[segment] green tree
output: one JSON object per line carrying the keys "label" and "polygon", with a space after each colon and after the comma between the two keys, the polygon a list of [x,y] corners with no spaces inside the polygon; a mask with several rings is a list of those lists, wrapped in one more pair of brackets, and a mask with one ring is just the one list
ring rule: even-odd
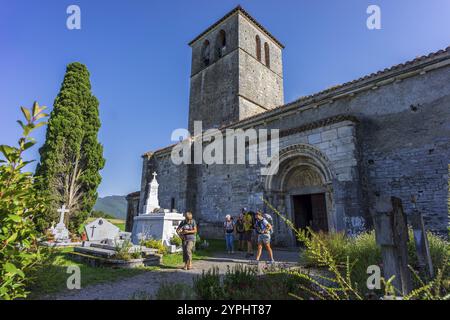
{"label": "green tree", "polygon": [[46,107],[41,107],[35,102],[31,111],[25,108],[21,108],[27,122],[18,121],[24,131],[16,147],[5,145],[0,145],[0,152],[5,160],[0,160],[0,299],[12,299],[26,297],[27,293],[25,288],[30,280],[29,274],[40,260],[41,253],[37,244],[37,237],[34,219],[41,217],[45,211],[45,199],[40,197],[36,189],[32,173],[22,171],[29,162],[22,160],[23,152],[35,145],[35,140],[30,137],[30,131],[46,123],[37,121],[47,116],[43,111]]}
{"label": "green tree", "polygon": [[75,232],[89,215],[97,199],[97,188],[101,181],[100,170],[104,167],[103,148],[97,139],[100,124],[98,107],[99,103],[95,96],[91,92],[90,75],[85,65],[78,63],[72,63],[67,66],[66,73],[59,93],[55,100],[53,109],[50,115],[45,143],[40,150],[41,159],[35,174],[40,177],[39,188],[50,200],[45,224],[42,228],[48,227],[49,223],[57,220],[57,207],[64,203],[70,211],[65,218],[70,230]]}

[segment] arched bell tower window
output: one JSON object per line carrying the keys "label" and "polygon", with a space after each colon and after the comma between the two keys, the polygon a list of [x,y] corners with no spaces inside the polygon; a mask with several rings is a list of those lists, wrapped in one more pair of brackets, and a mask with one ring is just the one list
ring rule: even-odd
{"label": "arched bell tower window", "polygon": [[221,58],[224,55],[226,48],[227,43],[226,34],[224,30],[220,30],[217,36],[216,43],[216,54],[217,58]]}
{"label": "arched bell tower window", "polygon": [[201,54],[203,64],[206,66],[208,66],[210,62],[210,44],[208,40],[205,40],[203,43]]}
{"label": "arched bell tower window", "polygon": [[256,56],[258,61],[261,61],[261,41],[259,36],[257,34],[256,36],[256,40],[255,38],[256,44]]}
{"label": "arched bell tower window", "polygon": [[268,43],[267,42],[264,44],[265,58],[265,63],[268,68],[270,68],[270,51]]}

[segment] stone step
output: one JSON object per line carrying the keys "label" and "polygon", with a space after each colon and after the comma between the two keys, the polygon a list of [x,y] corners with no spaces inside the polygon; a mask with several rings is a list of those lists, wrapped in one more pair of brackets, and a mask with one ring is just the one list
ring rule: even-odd
{"label": "stone step", "polygon": [[[146,254],[154,254],[158,252],[158,250],[157,249],[149,248],[141,246],[134,246],[130,248],[129,252],[133,252],[137,249],[138,249]],[[111,245],[98,243],[90,243],[89,247],[115,251],[116,249],[116,247]]]}
{"label": "stone step", "polygon": [[89,247],[76,247],[74,248],[74,252],[76,252],[104,258],[111,258],[116,254],[115,250],[106,249],[97,247],[92,247],[92,245]]}

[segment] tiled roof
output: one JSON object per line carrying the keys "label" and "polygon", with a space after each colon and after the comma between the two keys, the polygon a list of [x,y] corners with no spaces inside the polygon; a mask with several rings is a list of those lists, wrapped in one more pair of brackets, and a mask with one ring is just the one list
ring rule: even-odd
{"label": "tiled roof", "polygon": [[224,16],[191,41],[190,40],[189,45],[191,45],[195,42],[213,29],[218,25],[231,16],[237,12],[239,12],[249,19],[251,21],[276,43],[282,48],[285,46],[268,31],[255,19],[246,11],[239,5],[237,7],[232,10]]}
{"label": "tiled roof", "polygon": [[[355,80],[339,85],[327,89],[314,94],[302,97],[292,102],[241,120],[220,128],[222,129],[239,126],[254,121],[263,120],[272,116],[277,115],[297,107],[299,108],[314,103],[318,103],[334,99],[338,96],[342,96],[358,89],[373,85],[390,78],[394,78],[403,74],[409,73],[415,70],[424,68],[430,65],[436,64],[450,59],[450,46],[445,49],[437,51],[391,67],[365,76]],[[159,153],[170,150],[174,145],[172,145],[155,151],[155,153]],[[143,156],[151,156],[152,152],[148,152]]]}
{"label": "tiled roof", "polygon": [[223,127],[223,128],[232,127],[261,118],[261,119],[269,117],[275,114],[281,113],[288,107],[296,106],[300,107],[312,103],[319,103],[337,96],[341,96],[356,90],[367,86],[371,84],[375,84],[387,79],[396,77],[414,70],[423,68],[429,65],[435,64],[450,59],[450,46],[445,49],[437,51],[391,67],[365,76],[358,79],[341,84],[310,95],[301,97],[298,99],[286,104],[280,106],[233,123]]}

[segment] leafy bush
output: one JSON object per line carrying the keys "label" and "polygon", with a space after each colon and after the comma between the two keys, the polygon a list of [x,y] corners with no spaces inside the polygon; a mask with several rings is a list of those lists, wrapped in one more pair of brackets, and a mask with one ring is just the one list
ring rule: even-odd
{"label": "leafy bush", "polygon": [[[299,271],[296,276],[308,281],[316,289],[309,292],[320,299],[356,299],[360,300],[369,295],[373,296],[373,292],[369,293],[365,283],[367,276],[365,272],[369,265],[382,264],[380,250],[376,244],[374,231],[363,234],[355,238],[348,238],[343,236],[327,235],[316,233],[311,230],[297,230],[291,221],[278,212],[270,203],[263,199],[270,209],[274,211],[295,233],[300,242],[304,243],[306,261],[313,265],[325,267],[331,276],[317,275],[313,277]],[[410,268],[416,279],[416,289],[403,299],[450,299],[448,275],[449,253],[449,244],[435,235],[428,233],[431,254],[437,276],[433,279],[424,282],[415,270],[417,259],[415,255],[414,241],[410,229],[409,258]],[[384,286],[384,294],[395,294],[391,283],[392,279],[382,279]],[[304,290],[310,290],[306,286]]]}
{"label": "leafy bush", "polygon": [[381,250],[376,244],[374,231],[370,231],[359,235],[353,238],[347,236],[343,233],[315,233],[313,237],[316,240],[305,246],[303,254],[304,259],[307,264],[311,266],[326,267],[327,261],[321,260],[322,255],[325,248],[336,263],[338,268],[345,268],[348,260],[351,265],[351,276],[357,287],[364,292],[368,290],[366,286],[367,273],[366,272],[368,266],[373,265],[380,265],[382,260],[381,257]]}
{"label": "leafy bush", "polygon": [[194,278],[193,287],[183,285],[179,286],[172,284],[162,284],[157,295],[159,299],[188,299],[192,298],[204,300],[281,300],[292,299],[297,297],[306,298],[312,297],[309,291],[305,289],[309,286],[309,282],[288,272],[278,270],[277,272],[258,275],[256,268],[249,267],[241,265],[237,265],[227,270],[226,274],[221,277],[217,268],[213,268]]}
{"label": "leafy bush", "polygon": [[36,221],[42,218],[45,211],[45,199],[40,198],[37,194],[32,173],[22,171],[29,162],[22,159],[23,152],[35,145],[35,140],[29,136],[32,130],[46,124],[37,121],[47,116],[43,111],[46,107],[40,107],[36,101],[30,111],[22,106],[21,110],[27,122],[18,121],[23,130],[22,136],[18,142],[18,147],[0,145],[0,151],[5,160],[0,160],[0,263],[0,299],[13,299],[26,297],[28,293],[25,288],[31,279],[27,276],[42,258],[42,254],[37,244]]}
{"label": "leafy bush", "polygon": [[180,247],[182,244],[182,240],[178,235],[174,234],[172,238],[171,237],[170,242],[171,244],[177,246],[175,247]]}
{"label": "leafy bush", "polygon": [[[332,233],[330,234],[316,233],[315,236],[318,241],[313,242],[310,246],[305,248],[303,255],[305,262],[310,265],[323,267],[325,265],[318,260],[320,256],[317,251],[325,246],[339,267],[344,267],[348,256],[352,268],[351,275],[355,283],[362,292],[367,292],[366,282],[367,276],[366,270],[369,265],[381,265],[382,261],[381,250],[376,243],[374,230],[366,233],[363,233],[354,238],[345,236],[343,233]],[[435,270],[443,269],[445,262],[450,260],[450,247],[448,242],[430,232],[427,232],[429,242],[430,252],[433,264]],[[415,271],[418,269],[417,255],[412,230],[410,230],[408,247],[409,257],[409,263]],[[448,278],[450,275],[450,268],[446,268],[443,276]]]}
{"label": "leafy bush", "polygon": [[225,293],[223,288],[221,282],[219,271],[220,270],[216,267],[207,271],[203,271],[201,276],[197,276],[194,280],[193,288],[197,298],[203,300],[220,300],[225,298]]}
{"label": "leafy bush", "polygon": [[140,245],[149,248],[157,249],[159,254],[165,254],[167,253],[167,249],[164,245],[161,240],[151,239],[147,239],[145,240],[141,240]]}
{"label": "leafy bush", "polygon": [[156,294],[156,300],[194,300],[194,293],[192,287],[186,284],[182,283],[163,283],[159,288]]}
{"label": "leafy bush", "polygon": [[120,244],[117,244],[115,248],[115,253],[114,257],[115,259],[128,261],[132,259],[132,254],[130,251],[132,245],[130,241],[125,241]]}

